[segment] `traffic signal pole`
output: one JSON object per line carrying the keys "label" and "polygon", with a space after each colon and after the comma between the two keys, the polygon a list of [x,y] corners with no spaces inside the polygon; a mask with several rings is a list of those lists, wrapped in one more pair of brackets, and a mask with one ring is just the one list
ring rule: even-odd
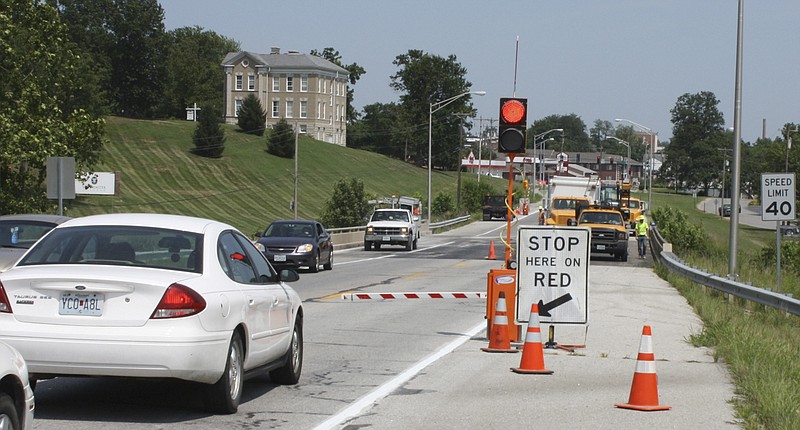
{"label": "traffic signal pole", "polygon": [[516,155],[515,153],[510,153],[508,187],[506,200],[507,206],[507,215],[506,219],[507,223],[506,231],[505,250],[505,258],[504,260],[506,269],[510,269],[511,255],[511,228],[514,215],[513,206],[513,187],[514,175],[513,162]]}

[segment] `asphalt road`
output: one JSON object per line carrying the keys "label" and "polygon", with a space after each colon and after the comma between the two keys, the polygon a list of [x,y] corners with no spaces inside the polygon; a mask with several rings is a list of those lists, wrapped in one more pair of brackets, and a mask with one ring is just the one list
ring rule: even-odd
{"label": "asphalt road", "polygon": [[[211,417],[203,411],[198,386],[182,382],[92,378],[61,378],[38,382],[34,429],[134,429],[371,428],[510,428],[542,426],[561,428],[735,428],[733,412],[728,402],[734,395],[725,367],[713,361],[709,351],[689,345],[686,338],[702,329],[701,323],[678,293],[652,273],[649,261],[635,258],[635,241],[630,241],[631,260],[622,263],[600,255],[590,261],[589,322],[586,326],[554,326],[556,342],[584,346],[573,351],[546,349],[545,362],[553,375],[517,375],[508,369],[519,365],[521,354],[488,354],[479,349],[487,344],[484,299],[459,299],[344,301],[340,295],[350,292],[429,292],[466,291],[485,292],[487,272],[502,265],[500,260],[486,260],[491,240],[500,258],[503,248],[499,240],[505,222],[476,222],[445,233],[421,238],[416,252],[390,247],[368,252],[360,248],[337,252],[334,270],[304,274],[294,285],[306,305],[304,369],[298,386],[277,386],[265,378],[247,381],[238,414]],[[660,402],[673,408],[664,412],[640,412],[615,408],[613,404],[627,402],[644,324],[652,326]]]}

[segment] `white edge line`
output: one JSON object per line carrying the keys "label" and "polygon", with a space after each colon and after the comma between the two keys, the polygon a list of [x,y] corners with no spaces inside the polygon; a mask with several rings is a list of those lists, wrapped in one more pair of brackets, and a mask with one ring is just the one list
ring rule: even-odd
{"label": "white edge line", "polygon": [[463,344],[478,333],[486,328],[486,322],[481,322],[466,333],[461,335],[456,339],[438,350],[387,382],[381,385],[371,392],[355,401],[335,415],[315,427],[315,430],[324,430],[331,429],[349,419],[355,417],[365,409],[387,396],[393,391],[416,375],[431,364],[437,361]]}

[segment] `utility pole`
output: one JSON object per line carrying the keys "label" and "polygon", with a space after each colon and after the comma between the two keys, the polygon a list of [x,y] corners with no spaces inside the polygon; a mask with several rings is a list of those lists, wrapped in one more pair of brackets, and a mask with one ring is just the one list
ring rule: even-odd
{"label": "utility pole", "polygon": [[792,142],[792,134],[796,132],[800,131],[800,129],[796,126],[793,130],[787,126],[786,129],[786,139],[787,143],[786,147],[785,166],[785,172],[788,172],[788,160]]}

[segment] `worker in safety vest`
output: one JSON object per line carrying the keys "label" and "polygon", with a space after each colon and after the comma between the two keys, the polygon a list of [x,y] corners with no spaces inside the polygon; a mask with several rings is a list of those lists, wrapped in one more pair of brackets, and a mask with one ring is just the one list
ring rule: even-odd
{"label": "worker in safety vest", "polygon": [[635,226],[639,256],[641,258],[646,258],[647,251],[646,242],[648,236],[649,230],[649,226],[646,221],[644,216],[640,215],[637,219]]}
{"label": "worker in safety vest", "polygon": [[545,223],[545,217],[546,219],[545,212],[543,206],[539,206],[538,220],[538,224],[540,225],[544,225]]}

